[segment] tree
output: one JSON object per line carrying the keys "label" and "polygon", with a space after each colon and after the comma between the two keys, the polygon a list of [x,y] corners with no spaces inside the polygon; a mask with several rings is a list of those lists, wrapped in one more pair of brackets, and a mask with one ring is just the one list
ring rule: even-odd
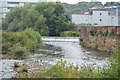
{"label": "tree", "polygon": [[[35,30],[40,32],[42,36],[43,35],[48,35],[48,28],[45,24],[46,18],[42,17],[44,16],[40,14],[36,11],[35,10],[33,6],[29,4],[27,5],[26,5],[22,7],[17,7],[12,10],[8,13],[6,17],[3,21],[3,24],[2,25],[4,30],[10,31],[14,31],[14,32],[18,31],[22,31],[27,28],[31,28],[35,29]],[[45,32],[47,33],[44,33]]]}
{"label": "tree", "polygon": [[36,10],[46,18],[46,23],[45,21],[46,25],[47,27],[48,25],[49,31],[49,35],[52,36],[60,36],[60,34],[62,31],[69,30],[74,29],[70,27],[73,26],[72,22],[70,26],[70,21],[68,20],[66,15],[65,14],[64,15],[65,11],[63,6],[64,5],[59,2],[53,3],[49,2],[51,3],[38,3],[35,7]]}
{"label": "tree", "polygon": [[86,11],[90,10],[88,9],[90,8],[98,6],[102,6],[104,5],[100,2],[79,2],[76,4],[71,4],[63,3],[65,11],[65,12],[67,15],[71,14],[78,13]]}
{"label": "tree", "polygon": [[120,3],[118,2],[107,2],[103,5],[106,6],[120,6]]}
{"label": "tree", "polygon": [[39,32],[41,35],[46,36],[48,35],[53,36],[60,36],[61,31],[69,30],[73,29],[70,27],[74,25],[71,23],[70,22],[67,17],[64,13],[65,13],[63,6],[63,4],[59,2],[54,3],[48,2],[50,3],[43,2],[39,3],[38,3],[34,5],[28,4],[22,7],[18,7],[13,9],[8,13],[6,17],[3,21],[3,29],[9,31],[14,31],[14,32],[18,31],[22,31],[26,29],[27,28],[31,28]]}

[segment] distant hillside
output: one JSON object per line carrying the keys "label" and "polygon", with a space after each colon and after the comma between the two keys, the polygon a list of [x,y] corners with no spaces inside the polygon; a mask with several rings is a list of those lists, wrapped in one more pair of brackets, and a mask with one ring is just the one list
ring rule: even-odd
{"label": "distant hillside", "polygon": [[88,10],[90,8],[97,6],[102,6],[104,5],[100,2],[80,2],[76,4],[71,4],[63,3],[64,5],[65,10],[66,14],[80,13],[80,12]]}
{"label": "distant hillside", "polygon": [[104,5],[105,7],[110,6],[115,6],[119,5],[120,7],[120,2],[106,2]]}
{"label": "distant hillside", "polygon": [[109,6],[113,6],[120,5],[120,3],[118,2],[106,2],[104,5],[100,2],[80,2],[76,4],[71,4],[63,3],[64,5],[65,10],[66,14],[80,13],[81,12],[86,11],[90,8],[97,6],[106,6],[104,7]]}

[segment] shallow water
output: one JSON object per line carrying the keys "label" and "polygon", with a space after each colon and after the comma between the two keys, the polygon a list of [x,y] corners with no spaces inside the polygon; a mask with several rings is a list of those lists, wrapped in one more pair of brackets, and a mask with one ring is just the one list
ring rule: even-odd
{"label": "shallow water", "polygon": [[39,50],[44,54],[31,54],[26,57],[26,59],[22,60],[12,60],[6,59],[0,60],[0,77],[5,78],[11,78],[12,76],[13,75],[17,73],[13,70],[14,61],[15,62],[26,62],[31,63],[36,60],[44,61],[47,62],[52,65],[55,65],[58,60],[63,59],[75,65],[80,65],[78,66],[85,65],[93,65],[94,67],[98,66],[102,66],[101,67],[106,64],[107,64],[108,59],[110,55],[109,53],[102,52],[94,50],[88,48],[84,48],[79,45],[79,42],[52,42],[54,41],[50,42],[50,41],[48,42],[44,42],[44,48]]}
{"label": "shallow water", "polygon": [[57,54],[56,55],[60,54],[59,55],[61,56],[56,57],[53,55],[49,55],[52,56],[55,58],[56,58],[56,60],[60,58],[60,59],[62,58],[66,60],[71,63],[75,64],[75,65],[79,64],[77,65],[83,65],[81,64],[85,65],[92,64],[95,66],[101,66],[107,63],[107,60],[110,55],[109,53],[102,52],[94,50],[88,49],[90,48],[86,49],[81,47],[78,42],[45,42],[45,44],[48,44],[55,45],[56,47],[60,47],[61,48],[61,52],[60,52]]}

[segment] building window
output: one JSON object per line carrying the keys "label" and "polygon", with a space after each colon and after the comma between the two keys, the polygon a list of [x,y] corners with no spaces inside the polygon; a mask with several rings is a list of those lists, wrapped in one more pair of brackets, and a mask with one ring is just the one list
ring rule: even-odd
{"label": "building window", "polygon": [[99,14],[102,15],[102,13]]}
{"label": "building window", "polygon": [[102,21],[102,19],[99,20]]}

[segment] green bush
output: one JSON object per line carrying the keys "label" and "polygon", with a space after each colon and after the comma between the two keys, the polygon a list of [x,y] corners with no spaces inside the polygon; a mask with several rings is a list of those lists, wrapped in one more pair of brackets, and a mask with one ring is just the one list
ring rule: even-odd
{"label": "green bush", "polygon": [[22,46],[18,43],[12,46],[13,47],[8,48],[10,52],[8,52],[9,54],[10,55],[14,57],[16,57],[25,56],[28,52],[28,50],[24,47],[20,47]]}
{"label": "green bush", "polygon": [[[110,60],[110,62],[106,65],[103,67],[97,67],[97,69],[95,69],[92,65],[88,66],[81,66],[81,67],[77,65],[75,66],[72,64],[70,64],[65,61],[61,59],[56,65],[47,70],[46,71],[34,74],[34,76],[32,75],[26,75],[30,78],[49,78],[47,77],[52,78],[118,78],[118,73],[119,69],[118,65],[118,61],[115,59]],[[22,76],[19,78],[27,78],[23,76]]]}
{"label": "green bush", "polygon": [[107,29],[104,33],[103,31],[103,36],[108,36],[108,32],[109,33]]}
{"label": "green bush", "polygon": [[34,51],[39,48],[41,48],[42,44],[41,35],[40,36],[39,32],[34,31],[31,29],[26,29],[22,34],[27,37],[24,38],[23,45],[28,49]]}
{"label": "green bush", "polygon": [[91,36],[95,36],[97,32],[96,29],[97,28],[91,28],[90,33]]}
{"label": "green bush", "polygon": [[30,51],[35,51],[40,48],[42,47],[42,43],[41,36],[39,33],[40,32],[37,32],[31,29],[26,29],[25,31],[19,32],[2,32],[2,54],[7,54],[12,57],[18,57],[27,55]]}
{"label": "green bush", "polygon": [[[92,65],[90,66],[83,66],[79,67],[78,65],[74,66],[73,64],[69,64],[65,61],[62,60],[58,61],[58,63],[54,66],[47,70],[43,72],[40,71],[40,73],[29,74],[26,76],[22,75],[21,74],[19,78],[29,78],[27,77],[32,78],[116,78],[116,80],[119,76],[118,77],[118,72],[120,69],[118,66],[118,61],[115,60],[115,59],[111,59],[113,60],[111,61],[106,65],[102,68],[103,67],[98,67],[96,70]],[[22,68],[22,72],[26,72],[27,71],[26,68]]]}
{"label": "green bush", "polygon": [[103,36],[103,32],[102,31],[98,31],[97,34],[97,36]]}
{"label": "green bush", "polygon": [[19,73],[20,72],[28,72],[28,66],[24,64],[20,67]]}
{"label": "green bush", "polygon": [[14,68],[16,68],[20,67],[19,63],[17,62],[14,63]]}
{"label": "green bush", "polygon": [[115,36],[115,33],[113,29],[111,29],[109,33],[109,36]]}
{"label": "green bush", "polygon": [[47,75],[47,77],[56,78],[118,78],[118,64],[115,60],[109,63],[104,68],[98,67],[98,69],[96,69],[92,66],[82,66],[82,67],[71,65],[73,64],[68,64],[66,61],[60,60],[56,65],[52,67],[43,74],[37,74],[38,78],[42,77],[46,77]]}
{"label": "green bush", "polygon": [[61,36],[64,37],[79,37],[80,33],[81,32],[71,31],[65,31],[61,33]]}

